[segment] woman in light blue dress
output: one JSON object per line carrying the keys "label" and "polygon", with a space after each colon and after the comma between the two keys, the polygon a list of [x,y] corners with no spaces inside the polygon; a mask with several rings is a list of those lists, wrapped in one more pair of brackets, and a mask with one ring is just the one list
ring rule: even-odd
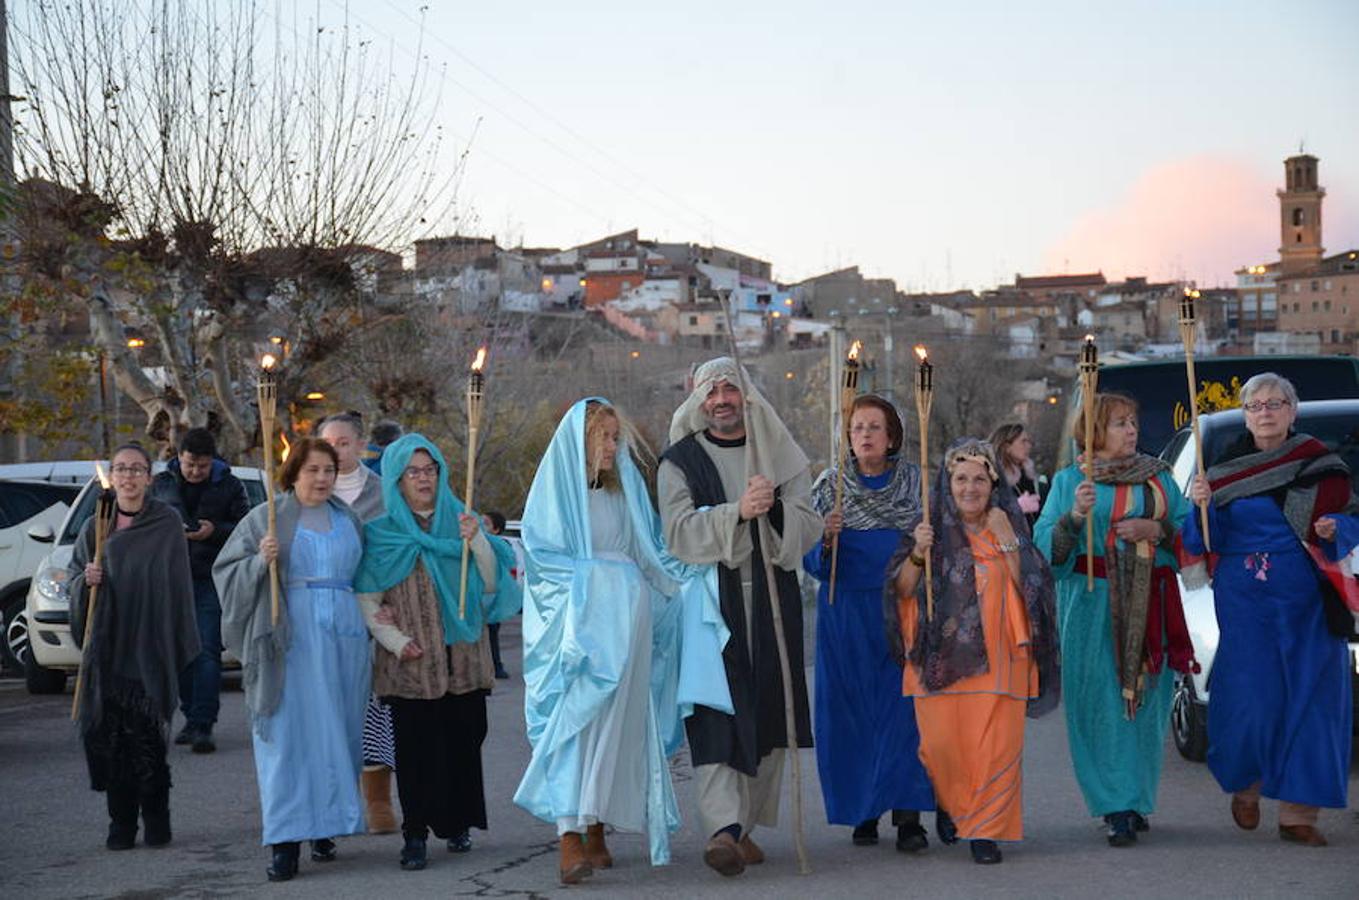
{"label": "woman in light blue dress", "polygon": [[[362,762],[362,729],[371,676],[371,660],[367,628],[351,584],[362,554],[362,528],[352,511],[332,495],[337,465],[335,451],[318,439],[300,441],[281,476],[285,493],[277,503],[277,538],[267,536],[267,506],[259,506],[237,527],[213,568],[222,603],[224,643],[242,660],[263,821],[263,842],[273,848],[268,880],[285,881],[296,875],[301,841],[310,840],[312,861],[329,862],[337,855],[333,838],[366,830],[358,785]],[[268,563],[276,559],[282,585],[279,622],[272,622]]]}

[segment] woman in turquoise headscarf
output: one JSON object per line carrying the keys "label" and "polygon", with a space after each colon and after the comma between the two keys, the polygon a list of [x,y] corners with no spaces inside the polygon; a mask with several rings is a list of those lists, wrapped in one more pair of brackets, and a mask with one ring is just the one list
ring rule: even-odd
{"label": "woman in turquoise headscarf", "polygon": [[[410,434],[393,443],[385,451],[382,480],[386,514],[365,525],[365,553],[354,583],[370,629],[378,644],[374,662],[373,690],[392,710],[404,844],[400,860],[402,869],[424,869],[428,830],[445,839],[463,835],[469,827],[487,828],[480,751],[487,731],[486,698],[495,681],[484,624],[509,617],[519,610],[520,594],[511,573],[515,556],[507,541],[482,533],[478,517],[468,514],[448,486],[448,466],[437,447],[420,434]],[[460,614],[460,573],[463,544],[469,541],[473,565],[469,565],[465,614]]]}
{"label": "woman in turquoise headscarf", "polygon": [[523,520],[527,578],[523,618],[526,730],[534,752],[514,799],[533,815],[556,825],[561,839],[561,879],[570,885],[613,862],[603,839],[606,822],[618,830],[649,833],[652,864],[669,862],[668,836],[680,823],[665,756],[678,747],[680,731],[676,704],[680,602],[668,603],[699,572],[674,560],[663,548],[657,515],[633,454],[645,449],[608,402],[591,398],[574,404],[560,423],[530,489]]}

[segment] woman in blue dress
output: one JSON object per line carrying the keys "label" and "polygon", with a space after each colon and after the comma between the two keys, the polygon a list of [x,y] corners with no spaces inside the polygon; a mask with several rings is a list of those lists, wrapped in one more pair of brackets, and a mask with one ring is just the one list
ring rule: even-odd
{"label": "woman in blue dress", "polygon": [[[1208,766],[1224,791],[1232,793],[1230,811],[1238,827],[1251,831],[1260,825],[1260,796],[1279,800],[1279,837],[1308,846],[1325,846],[1326,840],[1316,826],[1320,807],[1345,808],[1351,747],[1351,687],[1346,633],[1354,624],[1337,591],[1346,578],[1333,565],[1359,546],[1359,509],[1348,468],[1317,439],[1291,431],[1299,402],[1293,385],[1273,372],[1253,376],[1240,391],[1248,433],[1191,485],[1195,502],[1208,503],[1214,598],[1221,636],[1213,665],[1208,717]],[[1195,554],[1205,553],[1197,514],[1185,528],[1185,550]],[[1208,568],[1200,563],[1185,572],[1187,584],[1206,576]]]}
{"label": "woman in blue dress", "polygon": [[[804,568],[820,581],[816,635],[815,741],[819,774],[829,823],[854,826],[852,840],[857,846],[877,844],[879,817],[890,809],[897,829],[896,849],[915,853],[928,845],[918,812],[935,808],[933,793],[918,752],[920,744],[912,698],[902,696],[902,670],[887,646],[883,618],[883,586],[888,563],[901,542],[901,532],[920,510],[920,474],[917,466],[899,457],[904,435],[900,418],[891,403],[875,395],[862,395],[854,401],[847,426],[851,456],[843,487],[841,513],[833,511],[838,469],[825,470],[812,488],[813,505],[826,519],[825,539],[804,557]],[[828,598],[833,535],[840,534],[834,603]]]}
{"label": "woman in blue dress", "polygon": [[[362,760],[362,731],[371,675],[368,630],[351,584],[362,554],[362,527],[352,510],[332,494],[339,462],[334,449],[320,439],[305,439],[296,445],[280,476],[285,493],[277,501],[276,537],[268,536],[266,504],[256,507],[234,531],[214,565],[214,578],[223,604],[223,642],[242,662],[263,820],[263,843],[273,848],[268,880],[285,881],[296,875],[301,841],[310,839],[312,860],[325,863],[336,858],[335,836],[364,832],[363,804],[358,789]],[[282,585],[278,623],[271,614],[269,563],[276,559]]]}

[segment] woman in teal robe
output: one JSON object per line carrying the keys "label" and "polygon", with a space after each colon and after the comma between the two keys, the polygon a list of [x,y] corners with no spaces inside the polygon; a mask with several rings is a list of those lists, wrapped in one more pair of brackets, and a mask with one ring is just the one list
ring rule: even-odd
{"label": "woman in teal robe", "polygon": [[[1104,817],[1111,846],[1133,846],[1155,808],[1174,678],[1163,665],[1182,671],[1193,665],[1176,582],[1175,538],[1191,507],[1161,461],[1136,453],[1137,405],[1131,397],[1103,393],[1096,398],[1094,437],[1095,475],[1091,484],[1078,464],[1059,471],[1035,528],[1034,541],[1049,560],[1056,580],[1064,700],[1071,758],[1090,815]],[[1094,588],[1087,590],[1086,516],[1094,518]],[[1084,422],[1078,418],[1074,432],[1078,443],[1083,442]]]}

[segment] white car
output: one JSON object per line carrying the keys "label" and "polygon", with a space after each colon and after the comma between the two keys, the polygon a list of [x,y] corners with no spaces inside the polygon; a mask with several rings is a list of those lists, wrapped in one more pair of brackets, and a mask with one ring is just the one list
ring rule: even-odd
{"label": "white car", "polygon": [[[1208,747],[1207,708],[1212,681],[1212,669],[1219,638],[1212,586],[1189,590],[1181,579],[1179,584],[1188,630],[1201,672],[1177,677],[1171,715],[1171,732],[1177,748],[1186,759],[1204,761]],[[1341,456],[1349,466],[1359,492],[1359,400],[1325,400],[1299,403],[1296,431],[1316,437]],[[1211,461],[1245,432],[1243,413],[1238,409],[1201,416],[1199,421],[1206,459]],[[1160,456],[1171,465],[1174,481],[1187,493],[1189,483],[1196,473],[1196,447],[1192,431],[1187,428],[1178,432]],[[1355,704],[1359,704],[1359,640],[1351,636],[1350,652]],[[1355,716],[1355,726],[1359,729],[1359,715]]]}
{"label": "white car", "polygon": [[0,667],[15,671],[21,671],[28,644],[27,626],[24,608],[32,574],[50,549],[50,543],[80,491],[80,484],[50,483],[44,480],[23,480],[0,476],[0,624],[4,638],[0,645]]}
{"label": "white car", "polygon": [[[27,689],[33,694],[59,693],[64,690],[67,676],[78,669],[81,654],[70,634],[69,598],[66,591],[67,570],[76,537],[84,523],[93,513],[97,492],[97,481],[90,478],[71,507],[52,541],[55,545],[35,570],[27,595],[25,612],[28,649],[23,665]],[[265,500],[263,473],[259,469],[233,466],[232,473],[243,482],[251,507]],[[154,469],[157,473],[164,469],[164,463],[156,463]]]}

